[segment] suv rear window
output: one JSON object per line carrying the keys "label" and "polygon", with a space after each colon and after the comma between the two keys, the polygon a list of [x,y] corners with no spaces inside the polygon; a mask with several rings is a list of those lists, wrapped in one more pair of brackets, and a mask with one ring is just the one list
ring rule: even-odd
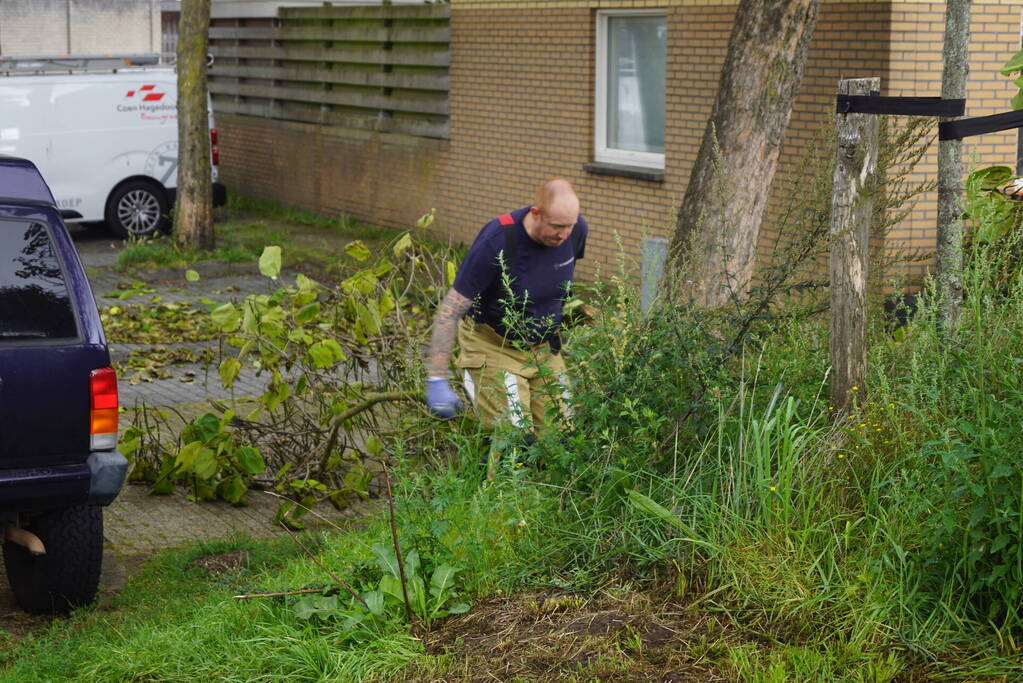
{"label": "suv rear window", "polygon": [[7,219],[0,219],[0,341],[24,339],[55,339],[76,337],[78,333],[67,287],[62,270],[47,229],[42,223]]}

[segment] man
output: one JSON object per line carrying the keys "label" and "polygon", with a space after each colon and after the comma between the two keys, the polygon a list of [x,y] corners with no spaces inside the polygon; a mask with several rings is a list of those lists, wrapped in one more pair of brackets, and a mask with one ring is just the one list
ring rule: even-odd
{"label": "man", "polygon": [[568,180],[553,179],[539,187],[535,204],[490,221],[481,230],[458,271],[454,285],[445,297],[434,318],[432,338],[427,357],[427,404],[434,415],[451,419],[462,406],[449,384],[449,356],[457,333],[460,351],[456,364],[467,392],[482,422],[490,427],[503,419],[531,434],[545,423],[545,415],[552,402],[567,415],[567,383],[558,333],[562,317],[562,306],[569,293],[577,260],[583,257],[588,226],[579,212],[579,199]]}

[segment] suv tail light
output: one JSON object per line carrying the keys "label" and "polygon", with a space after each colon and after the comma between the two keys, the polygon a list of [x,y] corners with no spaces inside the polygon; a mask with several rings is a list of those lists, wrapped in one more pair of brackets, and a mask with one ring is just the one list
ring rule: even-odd
{"label": "suv tail light", "polygon": [[90,377],[90,393],[91,399],[90,422],[90,449],[94,451],[103,450],[111,450],[116,447],[118,434],[118,397],[116,373],[112,367],[106,367],[91,371]]}
{"label": "suv tail light", "polygon": [[218,134],[217,129],[210,129],[211,149],[212,165],[219,165],[219,157]]}

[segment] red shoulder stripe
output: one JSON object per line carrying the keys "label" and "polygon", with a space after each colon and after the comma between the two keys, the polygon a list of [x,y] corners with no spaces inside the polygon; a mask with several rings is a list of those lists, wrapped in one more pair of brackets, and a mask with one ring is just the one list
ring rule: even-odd
{"label": "red shoulder stripe", "polygon": [[501,215],[498,219],[501,225],[504,226],[513,225],[515,222],[513,218],[509,212],[505,214]]}

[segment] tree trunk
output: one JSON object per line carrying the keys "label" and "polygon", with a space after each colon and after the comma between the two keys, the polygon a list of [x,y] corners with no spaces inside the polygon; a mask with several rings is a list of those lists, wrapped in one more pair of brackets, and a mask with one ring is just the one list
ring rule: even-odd
{"label": "tree trunk", "polygon": [[[863,406],[867,363],[866,325],[867,317],[868,250],[873,201],[869,195],[864,196],[864,187],[875,172],[878,156],[879,117],[873,114],[841,113],[837,115],[837,150],[831,207],[830,296],[831,305],[830,350],[832,368],[831,383],[831,403],[837,414],[845,414],[858,400]],[[839,84],[839,93],[850,95],[867,95],[880,89],[880,78],[842,80]]]}
{"label": "tree trunk", "polygon": [[[963,293],[962,277],[963,259],[963,245],[962,198],[964,191],[964,173],[961,152],[962,140],[941,140],[939,144],[938,177],[937,279],[940,324],[945,333],[954,330],[957,325]],[[968,68],[968,49],[971,0],[947,0],[946,9],[941,97],[945,99],[965,99]]]}
{"label": "tree trunk", "polygon": [[715,101],[678,216],[671,247],[670,285],[672,294],[706,307],[720,306],[734,296],[743,296],[753,273],[761,221],[794,98],[803,75],[808,48],[818,13],[819,0],[740,0]]}
{"label": "tree trunk", "polygon": [[182,0],[177,53],[178,97],[178,184],[174,220],[174,233],[177,243],[183,247],[197,249],[212,249],[215,241],[213,226],[209,120],[207,106],[207,79],[206,70],[210,0]]}

